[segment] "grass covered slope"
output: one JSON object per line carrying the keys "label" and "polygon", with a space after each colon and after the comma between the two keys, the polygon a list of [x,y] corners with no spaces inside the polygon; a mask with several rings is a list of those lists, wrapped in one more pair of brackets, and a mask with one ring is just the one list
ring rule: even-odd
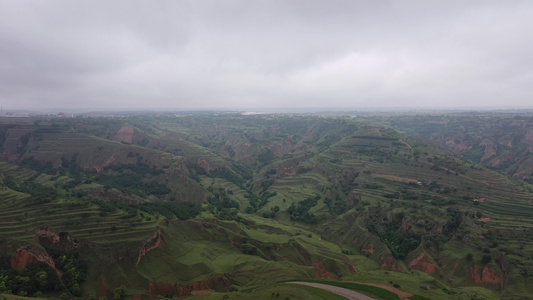
{"label": "grass covered slope", "polygon": [[[112,297],[116,293],[147,298],[170,295],[183,296],[200,289],[249,297],[280,280],[322,278],[399,286],[407,292],[438,299],[503,298],[528,297],[527,281],[533,272],[531,189],[529,184],[461,158],[380,124],[391,120],[338,117],[220,114],[169,115],[133,116],[121,119],[29,120],[0,125],[1,158],[0,223],[3,254],[10,259],[28,257],[22,267],[33,261],[47,261],[52,268],[60,268],[51,262],[66,254],[88,265],[86,276],[79,286],[87,294]],[[76,295],[71,285],[64,283],[56,289]],[[16,276],[16,271],[5,269],[5,274]]]}

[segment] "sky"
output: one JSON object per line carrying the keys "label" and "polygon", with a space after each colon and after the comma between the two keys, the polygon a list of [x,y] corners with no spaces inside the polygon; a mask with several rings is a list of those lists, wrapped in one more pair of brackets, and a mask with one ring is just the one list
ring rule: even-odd
{"label": "sky", "polygon": [[408,108],[533,108],[533,1],[450,0],[384,1],[376,0],[324,1],[262,0],[120,1],[55,1],[2,0],[0,4],[0,103],[4,111],[12,109],[78,111],[109,110],[187,110],[191,109],[274,110],[313,108],[331,109]]}

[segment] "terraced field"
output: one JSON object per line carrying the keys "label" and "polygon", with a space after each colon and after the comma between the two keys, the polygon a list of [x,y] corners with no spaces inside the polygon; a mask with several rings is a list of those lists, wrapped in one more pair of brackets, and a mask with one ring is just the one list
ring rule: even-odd
{"label": "terraced field", "polygon": [[[74,237],[92,242],[113,244],[125,240],[141,240],[153,233],[159,221],[148,221],[139,218],[134,221],[130,219],[124,219],[125,212],[118,210],[103,217],[100,206],[72,198],[60,198],[48,203],[33,206],[28,200],[30,195],[12,190],[4,186],[0,193],[0,228],[2,228],[2,237],[16,240],[23,243],[36,244],[36,231],[47,228],[55,232],[67,232]],[[4,176],[10,176],[16,180],[22,182],[35,176],[37,172],[19,167],[10,163],[0,162],[0,173]],[[52,181],[50,175],[46,175],[38,181],[48,186],[54,186],[61,181],[61,177]]]}
{"label": "terraced field", "polygon": [[[437,299],[518,298],[528,296],[528,270],[533,271],[533,189],[529,184],[469,161],[381,125],[379,120],[306,116],[219,116],[201,115],[134,116],[123,119],[40,121],[4,125],[1,148],[4,161],[0,161],[0,237],[3,245],[32,245],[42,250],[36,235],[42,228],[59,235],[62,231],[85,246],[78,255],[91,264],[84,287],[87,294],[113,297],[113,289],[125,284],[129,296],[140,295],[145,299],[169,296],[183,296],[198,290],[211,290],[211,297],[257,297],[267,292],[298,296],[276,282],[282,279],[323,278],[400,286],[408,292]],[[16,251],[8,246],[6,256]]]}

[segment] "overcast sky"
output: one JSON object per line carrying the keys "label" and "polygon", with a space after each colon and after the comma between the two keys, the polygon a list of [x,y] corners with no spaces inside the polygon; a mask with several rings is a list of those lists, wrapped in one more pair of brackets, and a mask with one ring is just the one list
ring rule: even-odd
{"label": "overcast sky", "polygon": [[533,1],[450,1],[399,1],[292,1],[288,0],[272,1],[201,1],[94,1],[40,1],[2,0],[0,4],[0,105],[5,109],[47,109],[68,111],[79,110],[241,109],[246,110],[294,108],[392,108],[475,107],[480,108],[533,107]]}

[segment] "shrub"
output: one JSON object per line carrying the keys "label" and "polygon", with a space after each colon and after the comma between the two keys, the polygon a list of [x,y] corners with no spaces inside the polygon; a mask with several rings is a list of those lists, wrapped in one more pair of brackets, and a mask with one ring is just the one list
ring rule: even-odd
{"label": "shrub", "polygon": [[492,258],[491,257],[490,255],[483,255],[481,262],[482,264],[486,264],[490,263]]}
{"label": "shrub", "polygon": [[473,255],[470,253],[468,253],[465,258],[467,261],[472,261],[473,259]]}

